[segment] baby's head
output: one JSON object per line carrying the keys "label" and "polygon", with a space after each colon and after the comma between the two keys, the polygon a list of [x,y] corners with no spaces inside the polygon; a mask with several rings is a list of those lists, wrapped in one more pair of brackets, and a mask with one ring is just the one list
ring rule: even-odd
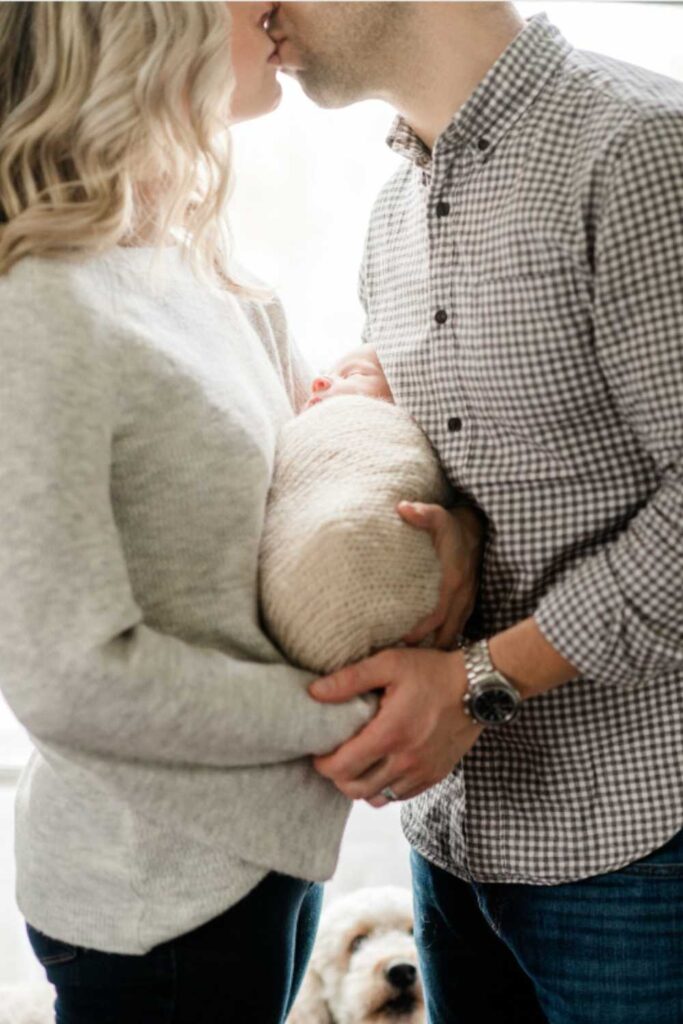
{"label": "baby's head", "polygon": [[322,374],[314,378],[311,387],[311,396],[303,409],[307,409],[327,398],[342,395],[361,395],[393,402],[393,396],[374,348],[369,345],[362,345],[341,358],[328,373]]}

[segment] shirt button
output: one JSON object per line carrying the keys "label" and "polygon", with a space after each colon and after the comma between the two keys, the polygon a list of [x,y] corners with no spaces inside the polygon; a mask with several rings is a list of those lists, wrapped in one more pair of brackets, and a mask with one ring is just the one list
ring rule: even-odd
{"label": "shirt button", "polygon": [[444,324],[448,319],[448,315],[446,311],[447,310],[439,309],[436,313],[434,318],[437,324]]}
{"label": "shirt button", "polygon": [[488,139],[484,137],[478,139],[477,144],[477,148],[481,151],[488,150],[490,143]]}
{"label": "shirt button", "polygon": [[449,215],[450,209],[450,203],[443,201],[439,201],[436,206],[436,213],[437,217],[444,217]]}
{"label": "shirt button", "polygon": [[450,432],[456,432],[461,430],[462,426],[462,421],[460,417],[455,416],[448,419],[447,427]]}

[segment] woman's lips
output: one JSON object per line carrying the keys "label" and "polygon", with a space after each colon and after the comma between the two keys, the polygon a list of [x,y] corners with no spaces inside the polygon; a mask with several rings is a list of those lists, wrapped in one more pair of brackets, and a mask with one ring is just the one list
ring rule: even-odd
{"label": "woman's lips", "polygon": [[279,44],[276,44],[274,48],[267,61],[269,64],[273,64],[280,65],[281,61],[279,51]]}

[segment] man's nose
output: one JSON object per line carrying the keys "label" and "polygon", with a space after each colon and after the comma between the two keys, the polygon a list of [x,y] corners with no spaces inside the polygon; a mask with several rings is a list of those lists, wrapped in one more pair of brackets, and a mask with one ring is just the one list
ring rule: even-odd
{"label": "man's nose", "polygon": [[328,389],[331,383],[330,378],[325,376],[318,376],[312,381],[311,389],[314,394]]}

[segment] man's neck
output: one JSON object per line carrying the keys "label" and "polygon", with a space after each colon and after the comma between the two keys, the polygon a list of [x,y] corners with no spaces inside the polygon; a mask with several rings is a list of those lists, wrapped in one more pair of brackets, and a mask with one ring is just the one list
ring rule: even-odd
{"label": "man's neck", "polygon": [[395,81],[383,97],[391,103],[430,150],[440,134],[471,95],[493,65],[525,25],[524,20],[511,4],[465,3],[421,3],[414,6],[410,40],[405,45],[407,60],[403,61]]}

